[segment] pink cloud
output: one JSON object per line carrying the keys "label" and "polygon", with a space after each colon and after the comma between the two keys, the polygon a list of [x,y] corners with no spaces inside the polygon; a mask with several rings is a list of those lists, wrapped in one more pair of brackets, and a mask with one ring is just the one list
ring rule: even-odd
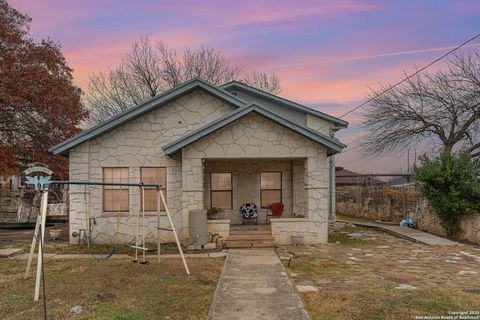
{"label": "pink cloud", "polygon": [[272,0],[256,1],[243,1],[241,6],[234,2],[227,2],[218,0],[211,2],[205,2],[200,5],[196,5],[190,2],[178,2],[163,3],[157,6],[150,6],[149,11],[155,8],[164,10],[177,11],[196,17],[206,15],[218,18],[217,22],[222,22],[222,25],[231,25],[244,24],[261,23],[292,19],[308,15],[328,15],[345,12],[363,12],[376,10],[381,7],[381,4],[364,1],[318,1],[314,2],[307,0],[301,0],[294,2],[281,2]]}
{"label": "pink cloud", "polygon": [[85,1],[65,1],[45,0],[39,1],[17,0],[12,0],[12,6],[34,18],[32,22],[32,29],[36,32],[44,32],[50,30],[54,30],[57,28],[61,28],[67,24],[78,22],[88,18],[92,18],[101,14],[100,7],[107,2],[106,1],[100,0],[86,5]]}

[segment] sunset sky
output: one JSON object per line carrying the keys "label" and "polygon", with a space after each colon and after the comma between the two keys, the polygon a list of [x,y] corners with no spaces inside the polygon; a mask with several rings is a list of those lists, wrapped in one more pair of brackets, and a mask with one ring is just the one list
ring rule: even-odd
{"label": "sunset sky", "polygon": [[[186,46],[197,47],[202,44],[219,49],[235,63],[248,70],[277,73],[282,81],[282,96],[333,115],[339,116],[363,101],[370,88],[378,88],[379,84],[393,83],[402,79],[405,71],[409,73],[427,63],[480,32],[480,1],[444,1],[440,0],[392,1],[246,1],[180,1],[101,1],[8,0],[11,5],[33,18],[31,32],[36,39],[49,37],[60,43],[69,64],[74,70],[75,83],[86,91],[88,87],[88,75],[116,64],[135,39],[147,34],[154,40],[161,40],[180,51]],[[339,136],[350,147],[338,158],[338,164],[359,172],[390,172],[406,168],[406,152],[389,157],[366,159],[357,154],[356,139],[364,133],[359,128],[359,112],[345,117],[350,123],[349,129],[342,131]],[[468,49],[480,49],[480,42],[476,41]],[[441,68],[445,64],[441,63],[430,69]],[[417,148],[418,155],[423,151]]]}

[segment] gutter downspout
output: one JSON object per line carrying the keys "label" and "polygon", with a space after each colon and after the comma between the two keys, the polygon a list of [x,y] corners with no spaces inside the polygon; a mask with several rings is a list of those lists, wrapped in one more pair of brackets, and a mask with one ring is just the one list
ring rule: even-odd
{"label": "gutter downspout", "polygon": [[[335,187],[333,182],[335,173],[335,159],[333,154],[328,159],[328,190],[329,195],[328,198],[328,228],[329,230],[333,229],[336,220],[336,216],[334,204],[334,200],[335,196],[334,189]],[[330,138],[334,138],[337,130],[342,129],[339,127],[331,127],[330,130]]]}
{"label": "gutter downspout", "polygon": [[329,177],[328,182],[329,188],[328,209],[328,228],[331,229],[334,227],[335,222],[336,218],[333,205],[334,192],[333,191],[333,177],[335,168],[334,161],[334,155],[330,156],[328,160],[329,168]]}

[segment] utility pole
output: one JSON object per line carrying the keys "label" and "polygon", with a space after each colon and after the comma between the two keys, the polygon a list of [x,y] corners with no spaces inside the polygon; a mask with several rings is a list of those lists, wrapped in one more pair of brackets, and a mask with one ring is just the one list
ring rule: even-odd
{"label": "utility pole", "polygon": [[416,168],[416,162],[417,158],[416,151],[416,147],[414,150],[414,168]]}
{"label": "utility pole", "polygon": [[407,149],[407,173],[410,173],[410,169],[409,164],[410,166],[409,161],[409,149]]}

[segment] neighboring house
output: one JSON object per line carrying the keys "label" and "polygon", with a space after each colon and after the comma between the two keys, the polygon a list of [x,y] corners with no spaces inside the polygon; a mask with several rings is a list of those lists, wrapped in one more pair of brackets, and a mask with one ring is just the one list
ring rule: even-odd
{"label": "neighboring house", "polygon": [[[242,222],[239,208],[242,203],[252,202],[259,206],[278,201],[285,203],[285,211],[282,218],[272,219],[272,234],[281,245],[289,243],[291,235],[303,234],[306,243],[323,243],[327,241],[328,210],[333,211],[332,202],[334,175],[329,175],[334,169],[333,156],[346,147],[334,137],[335,132],[347,126],[347,122],[280,97],[272,95],[238,82],[233,82],[217,87],[196,78],[161,94],[113,118],[55,146],[50,150],[55,154],[69,156],[70,181],[103,181],[159,183],[166,187],[167,204],[174,218],[174,223],[183,243],[189,243],[189,211],[194,209],[223,208],[222,216],[235,224]],[[70,233],[86,228],[85,213],[88,205],[90,217],[97,217],[92,234],[93,241],[98,243],[129,242],[134,239],[137,213],[140,208],[140,194],[137,188],[130,189],[70,186]],[[148,220],[146,238],[152,240],[156,238],[156,202],[153,194],[145,194],[145,207]],[[264,224],[266,210],[260,210],[259,222]],[[161,226],[168,227],[167,219],[162,215]],[[162,231],[162,238],[168,239],[168,233]]]}
{"label": "neighboring house", "polygon": [[378,186],[385,185],[385,182],[375,177],[374,175],[362,174],[352,171],[345,169],[341,169],[334,174],[336,174],[335,183],[337,187],[360,186]]}

